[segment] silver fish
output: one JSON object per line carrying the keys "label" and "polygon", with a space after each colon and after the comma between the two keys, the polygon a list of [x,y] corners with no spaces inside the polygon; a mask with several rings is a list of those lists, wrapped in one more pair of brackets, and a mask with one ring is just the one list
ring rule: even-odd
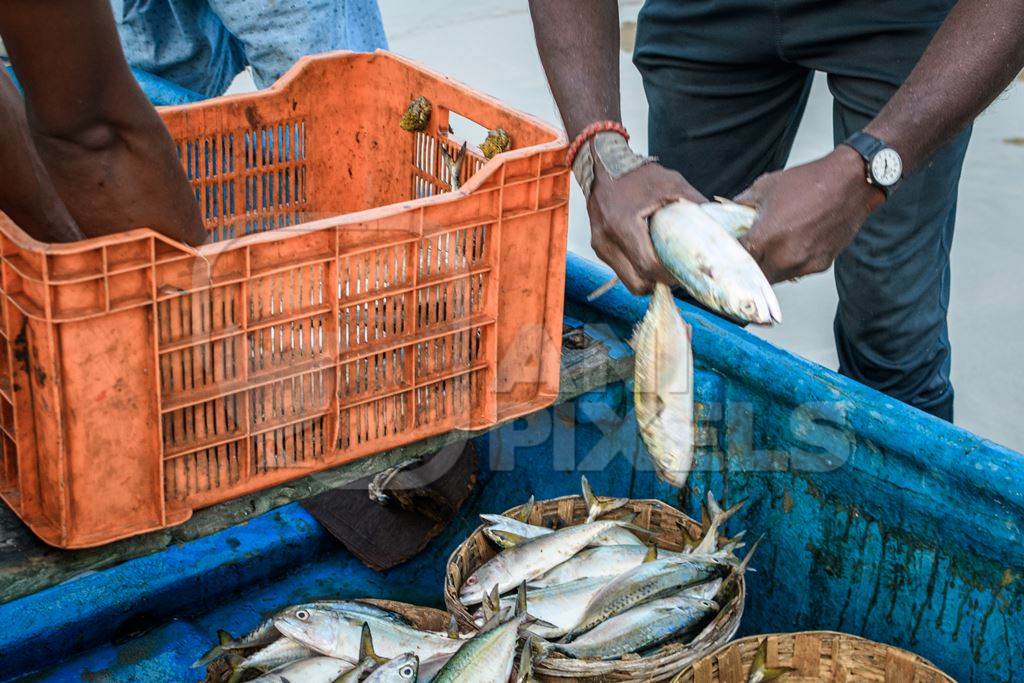
{"label": "silver fish", "polygon": [[757,217],[757,213],[755,209],[749,206],[737,203],[722,197],[715,197],[716,201],[700,204],[702,210],[707,213],[735,239],[741,239],[747,235]]}
{"label": "silver fish", "polygon": [[[628,545],[624,546],[603,546],[586,549],[529,583],[530,588],[540,588],[554,586],[580,579],[606,577],[610,579],[643,563],[648,550],[645,546]],[[658,550],[657,556],[659,559],[678,554],[671,551]]]}
{"label": "silver fish", "polygon": [[289,638],[279,636],[277,640],[248,656],[232,666],[232,680],[238,680],[243,672],[255,670],[267,671],[311,657],[315,654],[312,650],[304,645]]}
{"label": "silver fish", "polygon": [[[192,664],[192,668],[200,668],[212,661],[235,651],[267,646],[279,639],[281,634],[274,626],[274,617],[269,617],[261,622],[257,628],[242,637],[235,639],[225,630],[218,631],[219,644],[206,653],[198,660]],[[405,618],[391,611],[369,604],[343,600],[325,600],[291,606],[288,610],[314,606],[326,609],[333,609],[358,614],[364,614],[408,624]]]}
{"label": "silver fish", "polygon": [[322,683],[332,683],[340,676],[353,668],[351,663],[335,658],[318,656],[308,658],[286,665],[253,679],[251,683]]}
{"label": "silver fish", "polygon": [[433,679],[434,683],[506,683],[511,673],[515,659],[519,630],[528,615],[524,612],[493,627],[482,631],[464,644],[460,650],[449,660]]}
{"label": "silver fish", "polygon": [[465,641],[430,632],[421,631],[405,625],[367,616],[351,615],[315,608],[289,610],[275,619],[275,627],[285,635],[324,655],[356,661],[360,643],[362,626],[365,622],[372,627],[375,648],[381,657],[390,659],[410,652],[423,659],[440,654],[455,652]]}
{"label": "silver fish", "polygon": [[693,363],[690,328],[683,320],[668,287],[662,283],[657,283],[646,314],[636,329],[632,343],[635,353],[634,405],[639,431],[654,463],[658,476],[673,486],[683,488],[693,463],[695,439],[693,384]]}
{"label": "silver fish", "polygon": [[776,296],[760,268],[751,255],[701,205],[685,200],[679,200],[657,211],[650,220],[650,234],[658,257],[669,272],[699,301],[713,310],[746,322],[762,323],[781,322],[781,311]]}
{"label": "silver fish", "polygon": [[726,562],[700,559],[667,558],[644,563],[618,576],[601,589],[590,601],[583,616],[578,623],[567,635],[567,639],[571,639],[614,616],[650,600],[693,586],[726,576],[731,568]]}
{"label": "silver fish", "polygon": [[[507,549],[527,540],[552,533],[552,529],[519,521],[503,515],[481,514],[481,518],[490,526],[484,527],[484,534],[497,545],[503,549]],[[619,528],[613,528],[594,538],[590,545],[596,546],[603,545],[645,545],[642,541],[627,529]]]}
{"label": "silver fish", "polygon": [[503,593],[523,583],[539,577],[555,566],[568,559],[590,544],[594,538],[613,528],[630,526],[629,522],[622,520],[602,520],[586,524],[566,527],[523,543],[504,551],[482,565],[467,578],[460,592],[460,600],[465,604],[475,604],[481,602],[486,591],[497,585],[499,592]]}
{"label": "silver fish", "polygon": [[[610,581],[609,577],[579,579],[562,584],[534,590],[528,590],[526,595],[530,615],[546,624],[537,623],[528,625],[526,629],[542,638],[549,639],[560,637],[576,626],[584,614],[589,601]],[[501,599],[501,608],[511,609],[517,600],[513,595]],[[481,610],[474,615],[474,621],[478,627],[486,623]]]}
{"label": "silver fish", "polygon": [[419,660],[415,654],[407,653],[378,666],[367,678],[363,679],[364,683],[415,683],[418,674]]}
{"label": "silver fish", "polygon": [[720,608],[714,601],[695,599],[683,596],[674,596],[645,603],[602,622],[570,643],[541,644],[541,649],[548,651],[553,649],[573,657],[608,659],[613,659],[657,645],[670,639],[692,637]]}

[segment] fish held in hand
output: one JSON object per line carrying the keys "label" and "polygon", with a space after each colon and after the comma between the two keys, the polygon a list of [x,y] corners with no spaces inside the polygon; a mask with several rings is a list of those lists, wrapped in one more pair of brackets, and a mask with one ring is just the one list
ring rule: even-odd
{"label": "fish held in hand", "polygon": [[765,324],[781,321],[781,310],[770,284],[754,259],[735,238],[700,205],[686,200],[679,200],[658,210],[650,220],[650,234],[657,255],[667,270],[699,301],[711,309],[741,321]]}
{"label": "fish held in hand", "polygon": [[659,477],[676,487],[683,487],[693,464],[695,435],[693,387],[693,364],[690,329],[680,315],[667,285],[657,283],[648,310],[635,332],[632,344],[635,352],[634,405],[640,433],[654,463]]}

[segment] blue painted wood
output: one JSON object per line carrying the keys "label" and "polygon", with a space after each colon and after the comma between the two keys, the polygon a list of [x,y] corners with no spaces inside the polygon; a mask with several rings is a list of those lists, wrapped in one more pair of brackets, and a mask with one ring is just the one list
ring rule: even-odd
{"label": "blue painted wood", "polygon": [[[917,651],[963,681],[1020,681],[1019,656],[1024,650],[1024,549],[1021,536],[1024,463],[1022,456],[908,408],[762,342],[716,318],[684,305],[681,309],[692,324],[698,366],[695,381],[703,441],[683,501],[691,515],[706,488],[729,500],[750,499],[730,529],[767,534],[749,580],[749,597],[741,633],[826,628],[852,632]],[[280,606],[316,597],[374,595],[437,605],[440,600],[444,561],[452,548],[475,526],[476,512],[502,510],[533,495],[544,499],[577,491],[582,470],[600,494],[677,500],[677,492],[656,479],[635,428],[629,383],[617,382],[564,404],[510,422],[476,440],[481,464],[480,485],[454,524],[413,561],[384,574],[373,573],[331,542],[297,505],[288,505],[239,527],[64,584],[0,608],[0,644],[0,671],[7,675],[39,671],[46,680],[187,681],[185,667],[212,643],[217,627],[243,632]],[[607,278],[606,270],[569,257],[568,314],[596,334],[624,336],[644,309],[644,302],[617,288],[588,307],[582,297]]]}

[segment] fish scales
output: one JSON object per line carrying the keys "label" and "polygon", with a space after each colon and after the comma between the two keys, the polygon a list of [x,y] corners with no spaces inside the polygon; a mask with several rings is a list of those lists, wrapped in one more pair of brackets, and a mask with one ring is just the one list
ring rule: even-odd
{"label": "fish scales", "polygon": [[634,334],[635,367],[634,400],[636,417],[640,432],[654,463],[659,477],[676,487],[684,486],[693,462],[695,437],[693,386],[693,364],[690,329],[681,317],[668,287],[662,283],[657,283],[648,310]]}

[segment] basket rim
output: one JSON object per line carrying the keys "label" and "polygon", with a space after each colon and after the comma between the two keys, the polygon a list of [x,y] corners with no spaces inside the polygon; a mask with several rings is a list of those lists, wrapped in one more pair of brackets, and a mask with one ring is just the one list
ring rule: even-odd
{"label": "basket rim", "polygon": [[708,654],[695,661],[680,673],[684,673],[700,662],[717,657],[730,648],[742,644],[755,643],[767,638],[782,638],[793,639],[797,636],[826,636],[842,638],[875,647],[896,650],[909,656],[918,664],[932,670],[946,680],[956,683],[955,679],[926,658],[916,653],[896,645],[873,640],[855,634],[825,629],[784,632],[771,632],[751,635],[731,640]]}

